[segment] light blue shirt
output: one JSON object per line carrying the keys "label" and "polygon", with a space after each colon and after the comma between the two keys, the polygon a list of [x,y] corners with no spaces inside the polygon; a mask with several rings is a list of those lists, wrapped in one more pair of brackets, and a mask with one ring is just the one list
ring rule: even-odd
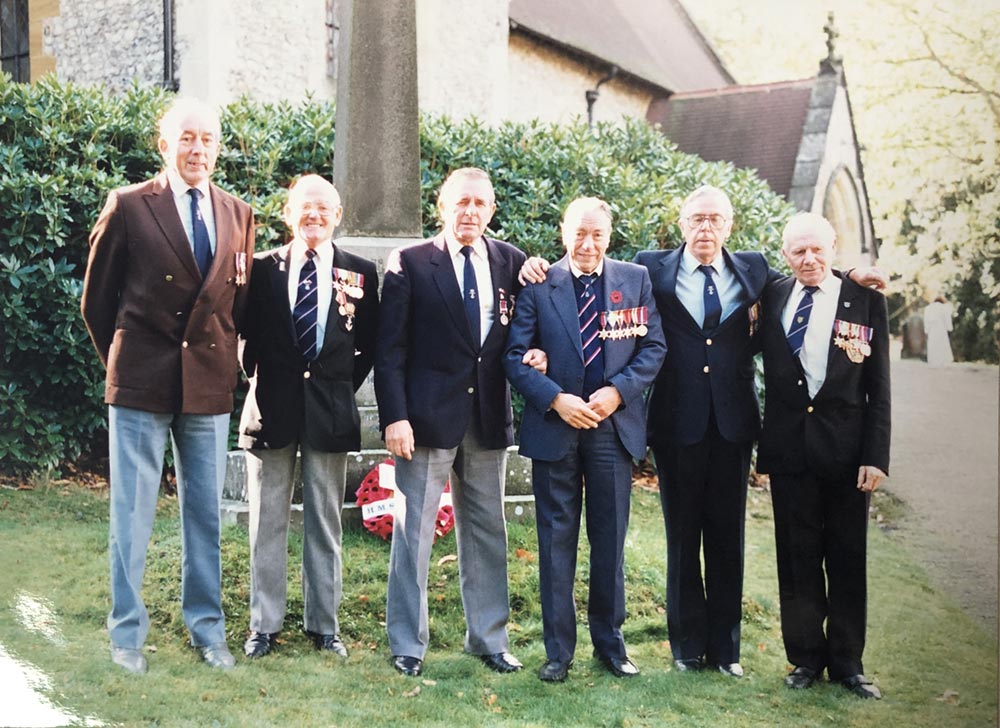
{"label": "light blue shirt", "polygon": [[[677,278],[676,293],[678,299],[699,325],[703,324],[705,314],[704,309],[704,298],[705,276],[699,269],[700,262],[691,254],[687,245],[685,245]],[[743,289],[733,272],[725,263],[721,250],[711,264],[715,271],[714,278],[722,308],[720,323],[730,316],[741,304],[744,296]]]}
{"label": "light blue shirt", "polygon": [[[193,223],[191,217],[191,198],[187,191],[192,187],[187,184],[175,169],[169,167],[166,172],[170,188],[177,211],[193,251]],[[208,232],[211,251],[215,254],[217,241],[213,207],[211,201],[209,185],[207,181],[197,187],[202,193],[199,203],[199,207]]]}

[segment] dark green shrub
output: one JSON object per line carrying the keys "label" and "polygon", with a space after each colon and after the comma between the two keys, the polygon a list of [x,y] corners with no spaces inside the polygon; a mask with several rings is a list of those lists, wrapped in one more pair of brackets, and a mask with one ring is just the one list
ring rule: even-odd
{"label": "dark green shrub", "polygon": [[[11,83],[9,76],[0,75],[0,396],[0,470],[13,474],[54,467],[87,453],[104,454],[103,373],[78,314],[89,233],[110,189],[154,176],[161,164],[155,149],[155,121],[171,97],[159,89],[134,87],[121,96],[109,96],[104,89],[77,87],[48,78],[33,86]],[[661,135],[639,120],[619,128],[599,125],[596,135],[582,125],[506,124],[494,129],[477,122],[425,117],[421,121],[421,167],[425,232],[436,231],[434,204],[437,189],[450,169],[471,164],[486,168],[493,177],[499,202],[492,231],[529,252],[553,260],[561,255],[557,223],[565,203],[579,194],[596,194],[608,200],[617,212],[611,255],[628,260],[641,248],[675,246],[681,239],[675,223],[682,196],[705,181],[724,187],[734,200],[737,224],[730,247],[764,250],[776,262],[780,230],[791,209],[751,173],[679,153]],[[263,104],[244,98],[230,105],[223,114],[223,144],[214,181],[255,207],[258,250],[284,243],[286,233],[280,214],[288,182],[303,172],[332,173],[334,142],[334,107],[327,102]]]}

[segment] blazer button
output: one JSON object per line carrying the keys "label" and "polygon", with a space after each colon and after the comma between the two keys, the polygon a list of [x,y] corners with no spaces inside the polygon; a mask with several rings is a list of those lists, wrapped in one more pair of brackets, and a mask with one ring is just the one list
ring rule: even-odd
{"label": "blazer button", "polygon": [[216,344],[215,343],[211,343],[208,348],[210,349],[214,349],[216,348]]}
{"label": "blazer button", "polygon": [[175,315],[178,317],[183,317],[184,314],[183,311],[177,311]]}
{"label": "blazer button", "polygon": [[710,370],[710,367],[707,365],[703,367],[703,372],[707,374]]}
{"label": "blazer button", "polygon": [[801,379],[797,381],[797,385],[800,386],[804,385],[803,384],[803,382]]}
{"label": "blazer button", "polygon": [[305,379],[309,379],[311,376],[311,372],[309,371],[305,371],[303,374],[303,378]]}
{"label": "blazer button", "polygon": [[713,340],[711,338],[707,338],[709,339],[706,339],[706,344],[707,346],[711,346],[713,344]]}
{"label": "blazer button", "polygon": [[167,274],[164,279],[166,280],[164,281],[170,282],[173,280],[173,276],[169,274]]}
{"label": "blazer button", "polygon": [[808,405],[807,410],[808,413],[812,413],[814,411],[814,407],[813,406],[809,406]]}
{"label": "blazer button", "polygon": [[474,387],[469,387],[467,391],[470,395],[474,394],[475,390]]}
{"label": "blazer button", "polygon": [[182,348],[186,348],[185,349],[189,347],[189,343],[187,341],[183,341],[182,344]]}

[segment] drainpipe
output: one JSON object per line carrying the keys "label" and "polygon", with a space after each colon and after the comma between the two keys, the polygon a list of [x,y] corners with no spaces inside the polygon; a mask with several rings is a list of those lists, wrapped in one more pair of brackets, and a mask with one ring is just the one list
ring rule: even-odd
{"label": "drainpipe", "polygon": [[599,95],[599,90],[600,86],[616,77],[620,69],[615,65],[611,65],[608,74],[597,82],[595,88],[586,90],[585,95],[587,103],[588,128],[593,128],[593,107]]}
{"label": "drainpipe", "polygon": [[173,50],[174,44],[173,17],[173,0],[163,0],[163,75],[162,88],[176,92],[180,87],[174,75],[174,54]]}

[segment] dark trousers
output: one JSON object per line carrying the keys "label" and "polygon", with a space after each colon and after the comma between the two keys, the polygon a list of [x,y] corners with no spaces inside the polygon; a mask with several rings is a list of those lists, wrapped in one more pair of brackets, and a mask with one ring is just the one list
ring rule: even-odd
{"label": "dark trousers", "polygon": [[591,638],[596,652],[602,656],[625,658],[626,652],[621,627],[625,619],[624,544],[629,518],[631,482],[631,459],[621,442],[610,420],[604,420],[597,429],[579,431],[577,443],[561,460],[550,462],[533,460],[532,477],[536,509],[543,633],[547,659],[567,662],[573,659],[576,643],[576,617],[574,590],[577,549],[582,506],[586,489],[586,527],[590,548],[588,618]]}
{"label": "dark trousers", "polygon": [[[693,445],[670,443],[660,447],[654,446],[667,539],[667,616],[670,643],[674,659],[693,659],[704,657],[709,664],[725,665],[739,661],[746,493],[752,443],[733,443],[720,436],[713,419],[703,440]],[[704,551],[704,581],[702,577],[701,557],[702,547]]]}
{"label": "dark trousers", "polygon": [[858,490],[854,478],[830,479],[805,473],[793,475],[770,475],[774,515],[782,632],[789,663],[821,671],[825,666],[832,681],[863,673],[862,660],[866,626],[866,547],[869,495]]}

